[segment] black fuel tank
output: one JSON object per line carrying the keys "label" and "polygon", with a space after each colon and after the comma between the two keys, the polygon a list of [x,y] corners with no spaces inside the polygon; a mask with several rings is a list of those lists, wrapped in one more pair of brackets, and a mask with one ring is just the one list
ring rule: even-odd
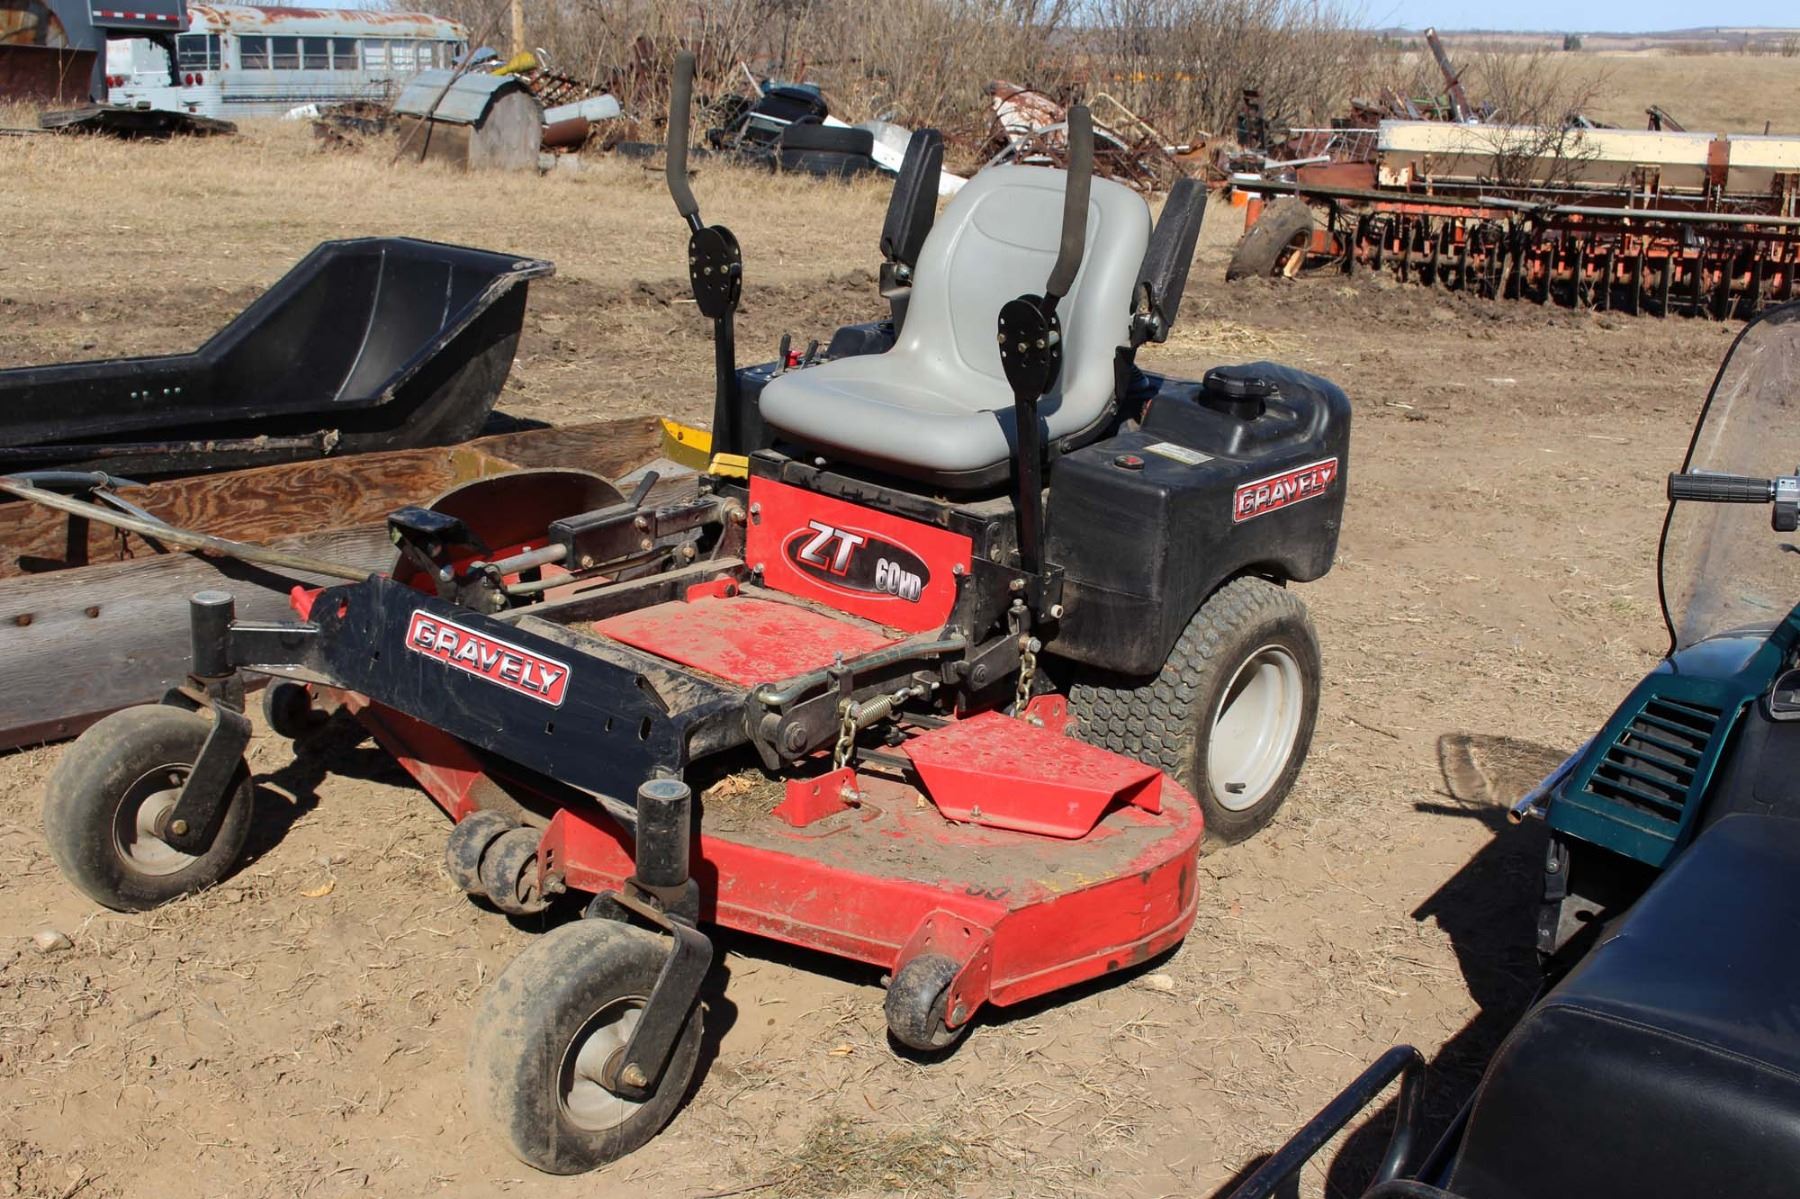
{"label": "black fuel tank", "polygon": [[1048,648],[1057,655],[1129,675],[1147,675],[1159,669],[1179,632],[1205,598],[1231,577],[1250,572],[1286,581],[1308,581],[1324,575],[1334,560],[1345,495],[1351,410],[1347,396],[1327,379],[1273,364],[1256,363],[1210,371],[1205,384],[1147,376],[1153,394],[1138,428],[1058,457],[1052,464],[1047,515],[1047,558],[1065,570],[1065,616]]}

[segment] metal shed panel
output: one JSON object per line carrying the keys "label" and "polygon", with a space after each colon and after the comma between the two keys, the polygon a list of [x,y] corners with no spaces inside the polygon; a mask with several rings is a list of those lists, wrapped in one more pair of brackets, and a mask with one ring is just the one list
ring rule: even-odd
{"label": "metal shed panel", "polygon": [[480,74],[465,74],[451,81],[455,73],[450,69],[433,69],[419,72],[406,86],[394,104],[394,111],[399,114],[424,117],[429,114],[434,121],[475,126],[483,120],[497,97],[510,92],[526,90],[523,83],[515,77]]}

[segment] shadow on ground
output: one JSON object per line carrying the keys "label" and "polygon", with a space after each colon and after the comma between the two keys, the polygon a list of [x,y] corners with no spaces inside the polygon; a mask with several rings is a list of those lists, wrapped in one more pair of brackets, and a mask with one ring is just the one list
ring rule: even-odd
{"label": "shadow on ground", "polygon": [[[1454,733],[1440,737],[1439,752],[1445,787],[1440,799],[1416,803],[1417,812],[1449,820],[1477,820],[1489,830],[1489,841],[1411,913],[1414,920],[1435,922],[1447,935],[1478,1013],[1428,1060],[1419,1153],[1436,1144],[1474,1092],[1489,1057],[1535,998],[1543,979],[1535,951],[1535,919],[1546,839],[1542,824],[1511,825],[1506,810],[1567,756],[1558,749],[1502,737]],[[1387,1147],[1396,1115],[1391,1090],[1387,1101],[1355,1121],[1327,1171],[1325,1194],[1356,1197],[1364,1192]],[[1214,1197],[1227,1196],[1266,1159],[1260,1158],[1245,1165]],[[1298,1129],[1269,1129],[1271,1151]],[[1281,1197],[1299,1193],[1292,1181]]]}

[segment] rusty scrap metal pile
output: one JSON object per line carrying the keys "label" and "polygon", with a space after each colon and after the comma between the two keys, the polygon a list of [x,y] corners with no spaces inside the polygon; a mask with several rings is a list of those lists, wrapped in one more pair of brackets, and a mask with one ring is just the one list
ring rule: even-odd
{"label": "rusty scrap metal pile", "polygon": [[[1094,114],[1095,153],[1094,172],[1146,192],[1165,190],[1178,178],[1199,164],[1205,141],[1176,144],[1109,94],[1099,92],[1087,101]],[[1042,92],[997,79],[986,86],[993,113],[989,137],[979,152],[986,166],[1007,162],[1067,166],[1067,108]]]}
{"label": "rusty scrap metal pile", "polygon": [[[1792,298],[1800,262],[1800,138],[1685,131],[1659,107],[1650,109],[1648,130],[1611,129],[1574,115],[1559,128],[1492,122],[1493,110],[1472,106],[1439,42],[1429,38],[1449,88],[1439,104],[1393,98],[1358,105],[1330,129],[1299,130],[1252,161],[1233,160],[1231,186],[1252,196],[1231,276],[1385,268],[1404,280],[1495,298],[1648,314],[1744,317]],[[1255,131],[1254,97],[1239,128]]]}

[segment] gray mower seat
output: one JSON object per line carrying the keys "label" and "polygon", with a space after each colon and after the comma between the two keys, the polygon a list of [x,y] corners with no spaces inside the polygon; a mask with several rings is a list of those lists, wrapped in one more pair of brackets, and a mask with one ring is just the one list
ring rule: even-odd
{"label": "gray mower seat", "polygon": [[[878,469],[951,487],[987,485],[1007,477],[1016,441],[1010,388],[1005,381],[996,340],[998,314],[1005,303],[1023,294],[1042,294],[1059,246],[1066,172],[1039,167],[1001,166],[982,170],[953,199],[927,237],[916,268],[903,328],[893,348],[883,354],[852,357],[777,376],[761,393],[762,418],[800,443]],[[1061,377],[1038,406],[1052,441],[1088,430],[1105,418],[1115,391],[1115,352],[1130,345],[1130,312],[1136,279],[1150,237],[1150,211],[1141,197],[1122,184],[1096,178],[1091,186],[1085,255],[1070,292],[1059,307],[1065,343]]]}

